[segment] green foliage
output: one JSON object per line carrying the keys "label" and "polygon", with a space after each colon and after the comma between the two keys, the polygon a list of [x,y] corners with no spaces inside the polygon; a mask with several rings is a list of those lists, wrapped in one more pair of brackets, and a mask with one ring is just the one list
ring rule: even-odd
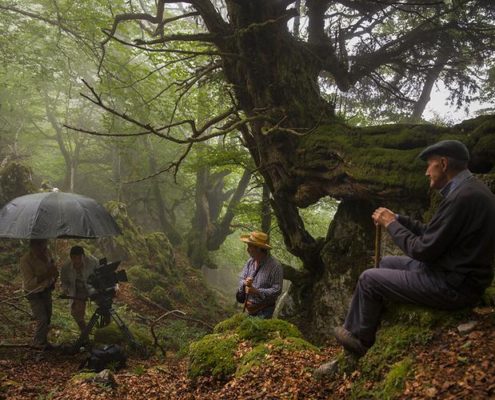
{"label": "green foliage", "polygon": [[180,320],[171,320],[159,328],[157,335],[163,342],[164,348],[176,352],[179,357],[187,355],[189,349],[189,345],[194,341],[196,341],[203,337],[207,332],[203,328],[188,324],[186,321]]}
{"label": "green foliage", "polygon": [[128,278],[131,284],[141,291],[148,292],[155,288],[159,275],[150,270],[143,266],[136,265],[128,269],[127,272]]}
{"label": "green foliage", "polygon": [[161,286],[156,285],[158,286],[153,287],[153,288],[149,294],[150,299],[154,302],[166,308],[170,308],[172,306],[172,302],[169,297],[169,295],[166,290],[166,289]]}
{"label": "green foliage", "polygon": [[141,365],[136,365],[133,369],[133,373],[138,376],[144,375],[146,372],[146,368],[145,366],[140,364]]}
{"label": "green foliage", "polygon": [[208,375],[218,378],[226,378],[232,375],[236,371],[236,366],[234,356],[235,351],[238,345],[238,339],[235,335],[225,336],[217,334],[212,334],[204,337],[198,341],[191,344],[189,350],[190,361],[188,373],[191,378],[195,378]]}

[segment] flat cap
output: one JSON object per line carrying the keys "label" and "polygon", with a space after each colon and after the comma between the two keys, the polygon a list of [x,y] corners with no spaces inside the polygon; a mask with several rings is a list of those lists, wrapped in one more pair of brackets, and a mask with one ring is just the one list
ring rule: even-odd
{"label": "flat cap", "polygon": [[426,148],[420,153],[418,157],[423,160],[426,161],[429,156],[433,155],[437,155],[441,156],[450,157],[454,159],[465,161],[469,161],[469,152],[466,146],[461,142],[457,140],[443,140],[432,145]]}

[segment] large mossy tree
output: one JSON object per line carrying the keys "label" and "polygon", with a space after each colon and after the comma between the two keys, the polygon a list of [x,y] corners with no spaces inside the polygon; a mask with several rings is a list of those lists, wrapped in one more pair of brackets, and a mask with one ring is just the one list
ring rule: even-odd
{"label": "large mossy tree", "polygon": [[[417,155],[424,146],[446,137],[462,139],[472,151],[472,171],[493,175],[495,158],[495,117],[485,116],[449,128],[423,124],[397,124],[364,128],[352,126],[341,117],[321,89],[331,87],[341,93],[359,90],[384,102],[382,109],[394,105],[417,119],[429,98],[433,82],[440,78],[451,91],[451,98],[459,104],[467,102],[480,85],[480,73],[493,62],[494,51],[495,5],[487,0],[379,0],[303,0],[205,0],[173,1],[157,0],[156,7],[117,15],[113,26],[107,30],[106,47],[124,43],[147,52],[178,52],[204,58],[204,67],[192,70],[191,84],[223,79],[232,96],[232,108],[198,126],[193,118],[184,121],[174,120],[156,126],[147,121],[137,122],[141,129],[169,140],[189,145],[239,129],[242,141],[271,192],[271,203],[288,250],[302,260],[304,270],[295,276],[289,297],[281,313],[308,322],[304,326],[324,333],[342,317],[351,290],[360,270],[370,266],[374,231],[369,214],[377,204],[421,216],[429,206],[427,187]],[[327,195],[342,201],[325,238],[314,238],[306,229],[298,210],[314,203]],[[141,23],[143,34],[140,38],[126,38],[121,26],[131,22]],[[197,30],[182,29],[183,18],[196,18]],[[102,98],[94,101],[102,106]]]}

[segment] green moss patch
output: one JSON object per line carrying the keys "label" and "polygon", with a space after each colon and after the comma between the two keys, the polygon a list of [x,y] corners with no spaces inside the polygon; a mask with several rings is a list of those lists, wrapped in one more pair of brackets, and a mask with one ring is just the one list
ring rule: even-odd
{"label": "green moss patch", "polygon": [[247,318],[239,325],[239,335],[241,339],[248,340],[255,342],[266,341],[278,337],[282,338],[293,337],[300,337],[302,336],[299,330],[292,324],[286,321],[278,319]]}
{"label": "green moss patch", "polygon": [[236,365],[234,355],[238,345],[238,339],[235,335],[231,336],[225,336],[217,334],[211,334],[204,337],[198,341],[191,344],[189,351],[190,360],[188,373],[189,377],[194,378],[201,376],[211,376],[222,379],[230,376],[236,371]]}
{"label": "green moss patch", "polygon": [[244,320],[249,317],[244,313],[239,313],[225,320],[218,323],[214,328],[214,333],[231,332],[238,332],[239,327]]}
{"label": "green moss patch", "polygon": [[495,286],[493,283],[492,286],[491,286],[485,290],[485,291],[482,298],[483,304],[487,306],[495,306]]}

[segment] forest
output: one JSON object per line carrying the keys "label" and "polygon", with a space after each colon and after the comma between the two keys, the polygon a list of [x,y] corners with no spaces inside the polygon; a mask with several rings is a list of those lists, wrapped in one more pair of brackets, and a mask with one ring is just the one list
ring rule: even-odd
{"label": "forest", "polygon": [[[335,340],[334,328],[342,324],[360,273],[373,267],[378,256],[403,254],[385,230],[379,237],[370,215],[379,206],[428,222],[441,202],[438,194],[429,188],[425,162],[417,157],[423,149],[441,140],[460,140],[470,152],[469,170],[495,194],[495,4],[489,0],[83,0],[0,0],[0,209],[24,195],[75,194],[93,198],[114,221],[120,234],[45,237],[58,270],[71,259],[71,249],[80,246],[97,259],[120,261],[119,270],[127,273],[112,298],[112,309],[123,322],[97,323],[88,338],[92,346],[74,350],[68,344],[80,341],[80,328],[71,314],[75,298],[65,298],[61,279],[56,279],[52,296],[53,308],[48,337],[56,349],[46,352],[32,345],[36,319],[24,288],[19,259],[30,249],[30,236],[3,235],[0,227],[0,399],[446,399],[495,398],[495,283],[487,288],[477,306],[449,312],[411,305],[387,304],[375,345],[359,360],[350,361]],[[252,253],[241,236],[260,231],[269,234],[268,253],[280,262],[284,282],[271,319],[251,318],[236,297],[241,272]],[[118,344],[127,358],[124,366],[114,362],[101,372],[87,368],[92,349]],[[335,359],[339,370],[329,376],[318,376],[318,367]],[[94,298],[86,305],[85,318],[100,314],[100,305]],[[431,101],[439,91],[445,98],[444,103]]]}

